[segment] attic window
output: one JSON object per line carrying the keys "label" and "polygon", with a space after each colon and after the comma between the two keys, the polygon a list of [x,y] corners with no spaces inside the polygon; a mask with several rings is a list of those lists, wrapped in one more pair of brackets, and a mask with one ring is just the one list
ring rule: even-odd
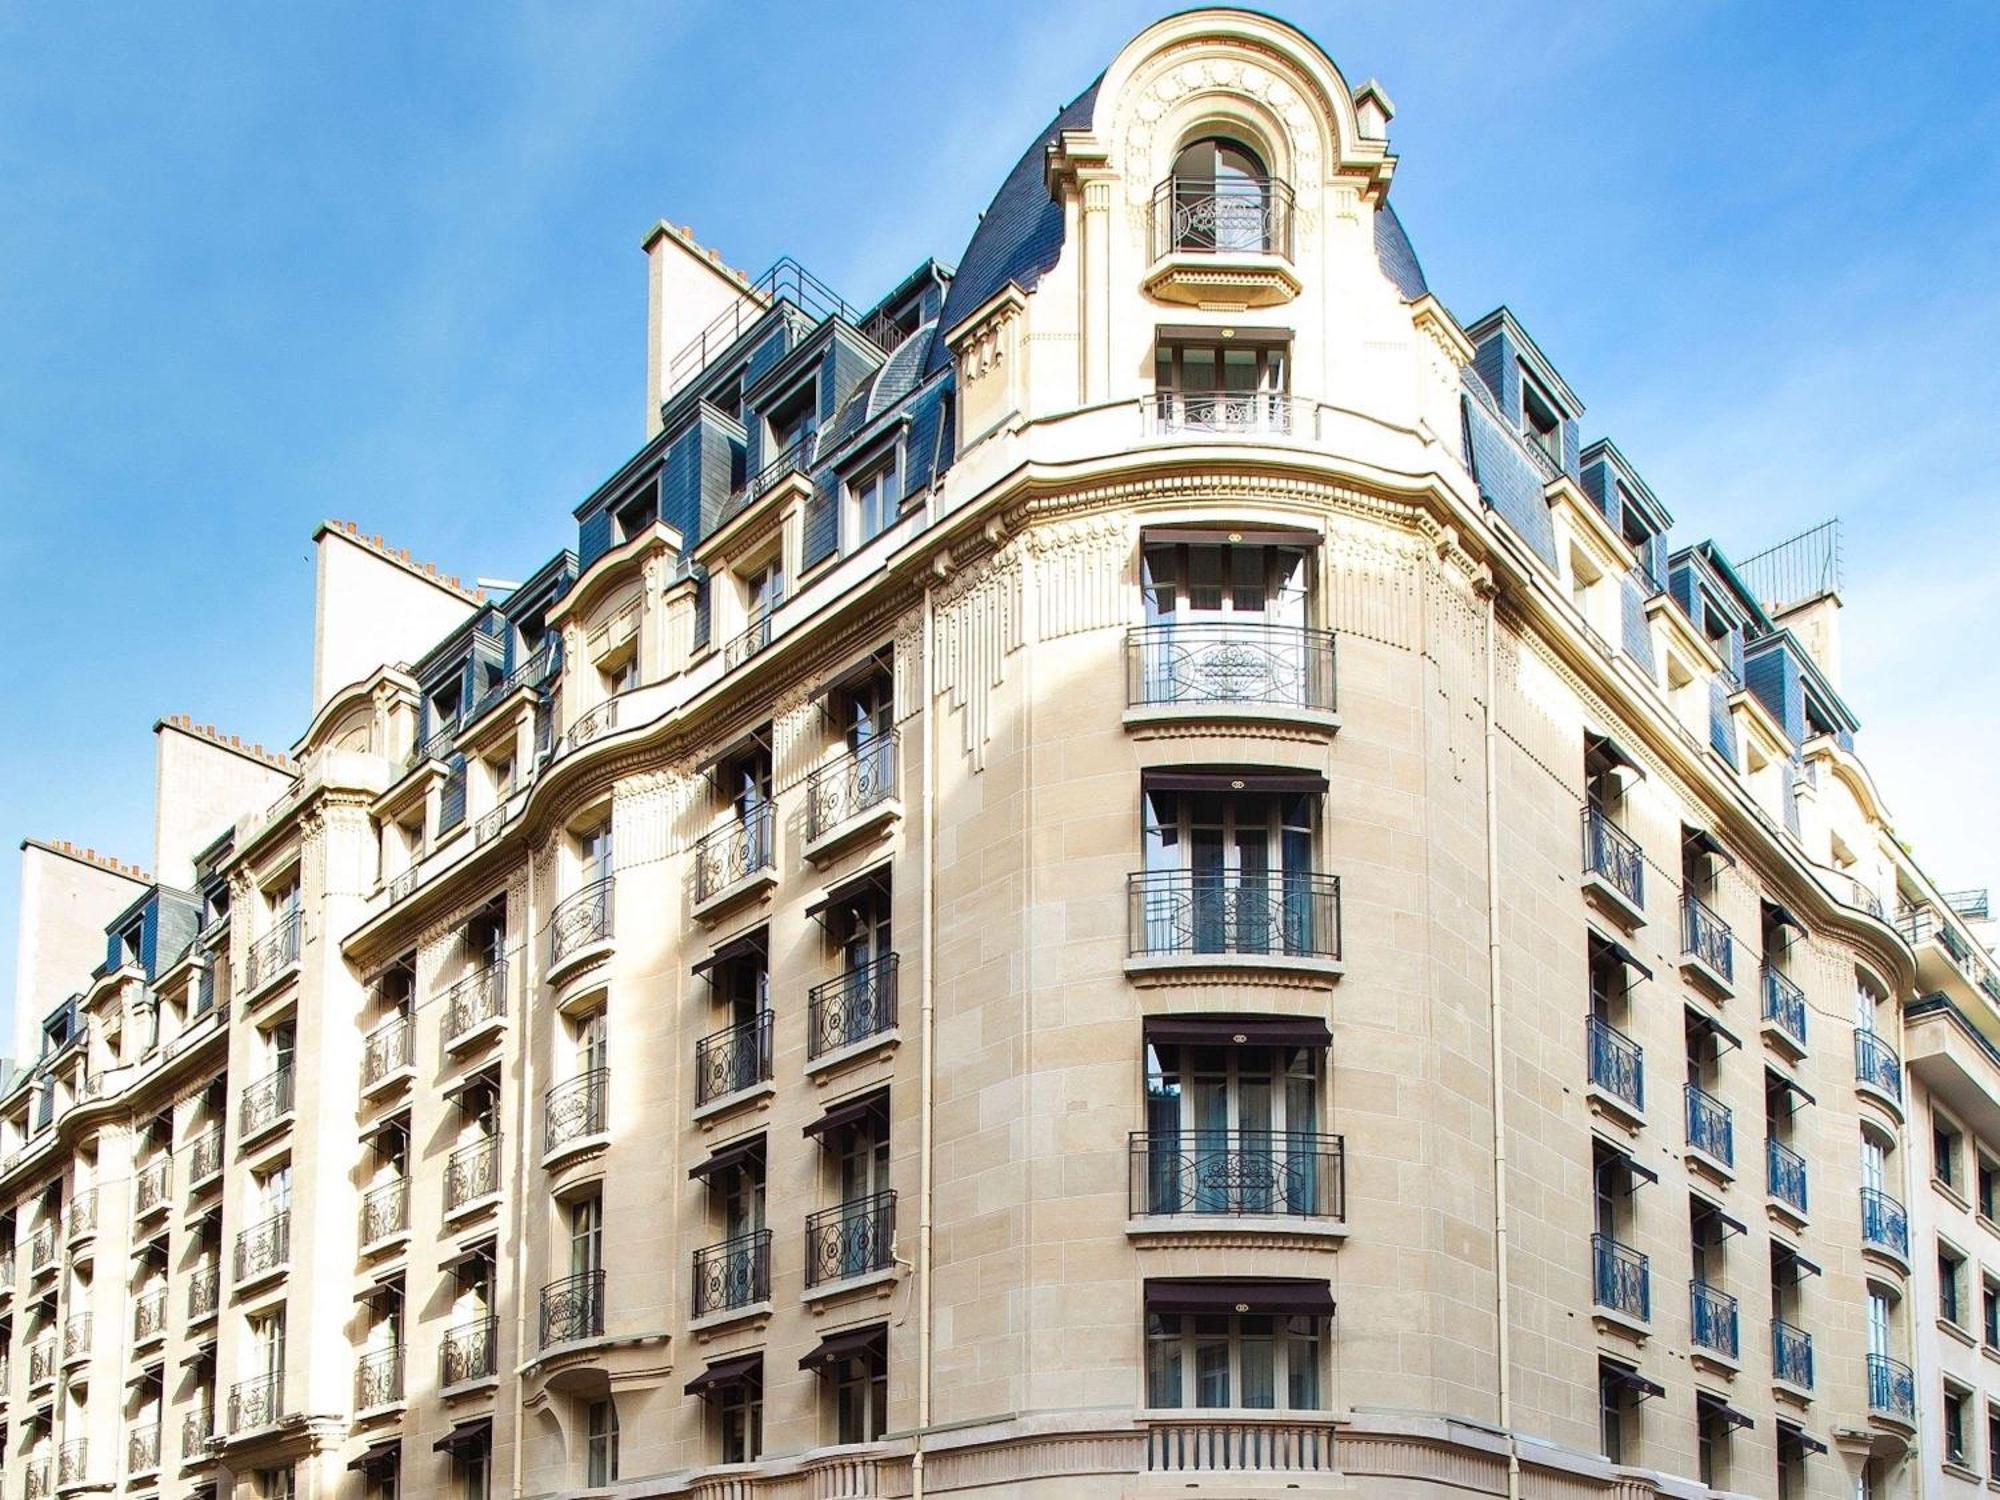
{"label": "attic window", "polygon": [[613,513],[614,527],[619,542],[629,541],[653,524],[658,517],[657,481],[649,482],[638,491],[624,500]]}
{"label": "attic window", "polygon": [[1559,465],[1562,461],[1561,418],[1551,398],[1525,372],[1521,378],[1522,434],[1538,446]]}
{"label": "attic window", "polygon": [[785,453],[796,445],[808,446],[817,426],[818,415],[816,382],[809,381],[781,404],[772,406],[767,415],[769,441],[765,451],[774,457]]}

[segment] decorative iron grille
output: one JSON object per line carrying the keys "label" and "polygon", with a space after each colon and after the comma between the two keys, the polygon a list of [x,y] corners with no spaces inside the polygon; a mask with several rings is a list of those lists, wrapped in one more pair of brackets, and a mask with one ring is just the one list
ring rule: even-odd
{"label": "decorative iron grille", "polygon": [[362,1198],[360,1236],[362,1245],[370,1245],[409,1228],[409,1183],[407,1177],[399,1177],[369,1191]]}
{"label": "decorative iron grille", "polygon": [[1594,1297],[1597,1305],[1642,1322],[1650,1321],[1650,1274],[1648,1257],[1603,1234],[1593,1234],[1592,1239],[1594,1270]]}
{"label": "decorative iron grille", "polygon": [[886,1269],[893,1263],[896,1213],[896,1193],[885,1191],[812,1214],[806,1220],[805,1286],[812,1287]]}
{"label": "decorative iron grille", "polygon": [[1803,1389],[1811,1389],[1814,1383],[1813,1354],[1811,1334],[1781,1320],[1772,1324],[1774,1378]]}
{"label": "decorative iron grille", "polygon": [[814,770],[807,780],[807,837],[815,839],[891,799],[896,794],[899,738],[892,730],[846,752],[836,760]]}
{"label": "decorative iron grille", "polygon": [[1682,898],[1684,952],[1700,961],[1726,981],[1733,980],[1733,939],[1730,927],[1710,908],[1691,892],[1684,892]]}
{"label": "decorative iron grille", "polygon": [[770,1230],[759,1230],[695,1251],[693,1259],[693,1316],[698,1317],[754,1305],[770,1299],[769,1255],[771,1239]]}
{"label": "decorative iron grille", "polygon": [[498,1317],[487,1316],[445,1331],[440,1348],[440,1386],[447,1388],[496,1377]]}
{"label": "decorative iron grille", "polygon": [[289,1066],[283,1066],[246,1087],[239,1102],[239,1128],[243,1135],[251,1135],[274,1124],[293,1111],[293,1069]]}
{"label": "decorative iron grille", "polygon": [[750,1021],[706,1036],[696,1043],[696,1079],[697,1107],[771,1079],[772,1012],[766,1009]]}
{"label": "decorative iron grille", "polygon": [[550,1087],[545,1098],[545,1151],[550,1151],[574,1141],[603,1133],[606,1128],[609,1068],[595,1068]]}
{"label": "decorative iron grille", "polygon": [[231,1432],[236,1433],[277,1423],[281,1412],[283,1371],[274,1371],[255,1378],[239,1382],[232,1386],[228,1400],[228,1425]]}
{"label": "decorative iron grille", "polygon": [[775,864],[775,805],[765,801],[744,811],[740,816],[703,837],[696,845],[696,900],[703,901]]}
{"label": "decorative iron grille", "polygon": [[134,1313],[134,1341],[143,1341],[164,1333],[167,1321],[167,1289],[163,1286],[143,1294],[136,1299]]}
{"label": "decorative iron grille", "polygon": [[1701,1281],[1690,1283],[1691,1321],[1691,1337],[1696,1346],[1732,1360],[1737,1359],[1739,1338],[1738,1307],[1736,1298]]}
{"label": "decorative iron grille", "polygon": [[398,1070],[410,1066],[413,1059],[413,1023],[409,1015],[398,1015],[373,1030],[365,1039],[362,1077],[363,1087],[371,1087]]}
{"label": "decorative iron grille", "polygon": [[192,1140],[189,1149],[189,1172],[190,1184],[199,1183],[220,1172],[223,1159],[223,1131],[219,1125]]}
{"label": "decorative iron grille", "polygon": [[1201,871],[1182,870],[1135,872],[1128,879],[1130,953],[1135,956],[1249,955],[1338,959],[1341,954],[1340,883],[1338,877],[1312,872],[1227,870]]}
{"label": "decorative iron grille", "polygon": [[246,953],[242,983],[242,993],[256,992],[300,960],[301,917],[298,911],[287,911],[269,932],[251,944]]}
{"label": "decorative iron grille", "polygon": [[1899,1056],[1891,1046],[1872,1030],[1860,1029],[1854,1033],[1857,1081],[1875,1088],[1897,1100],[1901,1099],[1902,1066]]}
{"label": "decorative iron grille", "polygon": [[1289,436],[1295,429],[1294,401],[1290,393],[1270,391],[1230,393],[1160,390],[1143,400],[1150,433],[1159,436],[1219,436],[1230,437]]}
{"label": "decorative iron grille", "polygon": [[1878,1189],[1865,1187],[1861,1191],[1862,1217],[1862,1235],[1864,1244],[1886,1251],[1907,1262],[1909,1250],[1907,1214],[1899,1201]]}
{"label": "decorative iron grille", "polygon": [[356,1366],[354,1405],[358,1411],[390,1405],[402,1400],[404,1389],[404,1350],[399,1344],[362,1355]]}
{"label": "decorative iron grille", "polygon": [[1127,632],[1127,706],[1247,705],[1332,711],[1335,705],[1335,636],[1330,632],[1263,623],[1207,622],[1139,626]]}
{"label": "decorative iron grille", "polygon": [[1185,1130],[1173,1132],[1134,1132],[1129,1139],[1128,1212],[1135,1216],[1279,1216],[1320,1219],[1344,1218],[1345,1162],[1342,1136],[1309,1132]]}
{"label": "decorative iron grille", "polygon": [[275,1214],[257,1224],[238,1233],[234,1250],[234,1279],[238,1281],[279,1268],[288,1262],[291,1218],[288,1209]]}
{"label": "decorative iron grille", "polygon": [[441,996],[442,1012],[440,1023],[441,1043],[448,1046],[476,1026],[504,1015],[506,1009],[507,965],[505,959],[497,959],[457,981]]}
{"label": "decorative iron grille", "polygon": [[808,1057],[815,1059],[830,1052],[865,1041],[894,1027],[897,1022],[897,987],[900,956],[893,952],[812,988],[808,993]]}
{"label": "decorative iron grille", "polygon": [[188,1287],[188,1317],[193,1320],[213,1315],[218,1310],[220,1286],[220,1266],[213,1261],[196,1267],[190,1277]]}
{"label": "decorative iron grille", "polygon": [[543,1348],[571,1341],[602,1336],[605,1330],[605,1272],[599,1269],[577,1273],[543,1287],[540,1300],[540,1341]]}
{"label": "decorative iron grille", "polygon": [[1776,1139],[1768,1139],[1767,1144],[1767,1187],[1770,1195],[1802,1215],[1807,1211],[1807,1170],[1804,1158]]}
{"label": "decorative iron grille", "polygon": [[490,1136],[455,1150],[447,1160],[444,1190],[446,1210],[455,1210],[478,1198],[496,1193],[498,1189],[499,1137]]}
{"label": "decorative iron grille", "polygon": [[1152,249],[1155,260],[1174,253],[1218,254],[1271,254],[1291,259],[1294,197],[1291,185],[1281,177],[1172,177],[1156,185],[1152,201]]}
{"label": "decorative iron grille", "polygon": [[157,1469],[160,1461],[161,1429],[158,1421],[133,1428],[127,1433],[127,1469],[129,1474],[139,1474]]}
{"label": "decorative iron grille", "polygon": [[1587,1017],[1590,1082],[1637,1111],[1644,1110],[1643,1047],[1615,1027],[1594,1014]]}
{"label": "decorative iron grille", "polygon": [[1596,806],[1586,806],[1582,812],[1584,874],[1597,876],[1635,907],[1644,906],[1644,857],[1639,845]]}
{"label": "decorative iron grille", "polygon": [[1869,1404],[1871,1410],[1907,1422],[1915,1422],[1915,1375],[1909,1366],[1886,1355],[1871,1352],[1867,1357]]}
{"label": "decorative iron grille", "polygon": [[1726,1166],[1733,1164],[1733,1119],[1729,1107],[1693,1083],[1685,1084],[1687,1142],[1691,1148],[1698,1150]]}
{"label": "decorative iron grille", "polygon": [[1767,965],[1762,968],[1762,1019],[1776,1025],[1793,1044],[1802,1051],[1806,1045],[1806,1003],[1802,989],[1785,975]]}
{"label": "decorative iron grille", "polygon": [[612,905],[614,877],[606,876],[590,883],[560,903],[551,914],[548,925],[551,963],[557,963],[590,944],[610,938],[613,932]]}
{"label": "decorative iron grille", "polygon": [[169,1197],[171,1185],[171,1157],[161,1156],[140,1169],[135,1188],[135,1213],[143,1216],[165,1205]]}

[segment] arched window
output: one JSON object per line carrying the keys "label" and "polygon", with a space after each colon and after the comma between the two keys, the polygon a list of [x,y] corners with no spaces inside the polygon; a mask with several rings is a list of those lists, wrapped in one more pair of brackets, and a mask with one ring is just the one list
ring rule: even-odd
{"label": "arched window", "polygon": [[1174,250],[1262,252],[1287,249],[1282,233],[1288,228],[1274,211],[1273,181],[1260,157],[1249,148],[1229,139],[1210,137],[1187,144],[1176,157],[1170,188]]}

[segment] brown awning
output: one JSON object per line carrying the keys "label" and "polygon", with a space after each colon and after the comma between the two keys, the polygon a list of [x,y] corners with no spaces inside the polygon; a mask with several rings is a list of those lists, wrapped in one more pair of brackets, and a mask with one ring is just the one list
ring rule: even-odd
{"label": "brown awning", "polygon": [[806,909],[806,916],[817,921],[823,920],[824,913],[835,904],[852,898],[872,889],[887,892],[890,887],[890,860],[884,859],[825,889]]}
{"label": "brown awning", "polygon": [[816,1120],[804,1127],[803,1134],[806,1138],[824,1141],[834,1133],[871,1117],[887,1119],[889,1091],[886,1085],[862,1095],[833,1104]]}
{"label": "brown awning", "polygon": [[1602,1372],[1606,1378],[1616,1381],[1621,1388],[1631,1392],[1640,1400],[1662,1397],[1667,1393],[1664,1386],[1643,1375],[1635,1368],[1616,1361],[1601,1359],[1600,1364]]}
{"label": "brown awning", "polygon": [[1320,772],[1303,770],[1175,768],[1143,771],[1142,790],[1208,793],[1325,794],[1329,788],[1328,779]]}
{"label": "brown awning", "polygon": [[1612,736],[1592,731],[1585,734],[1586,756],[1595,753],[1616,769],[1627,771],[1639,777],[1644,777],[1644,769]]}
{"label": "brown awning", "polygon": [[1698,1408],[1720,1419],[1733,1428],[1754,1429],[1754,1419],[1740,1410],[1731,1406],[1721,1397],[1708,1392],[1697,1392],[1697,1402]]}
{"label": "brown awning", "polygon": [[1636,957],[1623,943],[1598,931],[1594,927],[1588,929],[1589,942],[1593,952],[1602,952],[1650,982],[1654,977],[1653,971]]}
{"label": "brown awning", "polygon": [[1683,824],[1683,843],[1700,853],[1720,860],[1733,866],[1736,860],[1714,834],[1705,828]]}
{"label": "brown awning", "polygon": [[1725,1238],[1730,1234],[1747,1234],[1747,1227],[1744,1222],[1731,1215],[1719,1205],[1699,1195],[1691,1195],[1693,1203],[1697,1205],[1693,1217],[1696,1223],[1712,1221],[1720,1226]]}
{"label": "brown awning", "polygon": [[365,1472],[401,1463],[401,1437],[396,1437],[376,1441],[346,1465],[348,1471]]}
{"label": "brown awning", "polygon": [[1144,1036],[1147,1044],[1163,1046],[1218,1046],[1247,1045],[1326,1048],[1331,1044],[1330,1028],[1322,1018],[1232,1013],[1195,1013],[1145,1017]]}
{"label": "brown awning", "polygon": [[820,686],[814,694],[815,700],[823,704],[835,695],[868,679],[890,670],[893,662],[893,643],[885,643],[868,654],[852,662]]}
{"label": "brown awning", "polygon": [[495,1257],[495,1239],[487,1237],[462,1247],[439,1264],[440,1273],[446,1275],[455,1274],[473,1263],[482,1261],[491,1262]]}
{"label": "brown awning", "polygon": [[1164,324],[1156,325],[1156,340],[1165,343],[1193,342],[1204,345],[1223,343],[1233,346],[1268,346],[1289,344],[1294,336],[1294,330],[1286,326],[1239,324],[1226,325],[1198,325]]}
{"label": "brown awning", "polygon": [[1784,905],[1768,898],[1761,898],[1762,915],[1769,925],[1788,927],[1803,935],[1806,931],[1805,925]]}
{"label": "brown awning", "polygon": [[686,1385],[685,1393],[706,1399],[726,1389],[746,1384],[761,1384],[762,1368],[762,1353],[758,1352],[731,1357],[713,1363]]}
{"label": "brown awning", "polygon": [[1777,1421],[1775,1425],[1781,1447],[1786,1442],[1794,1443],[1804,1454],[1825,1455],[1829,1450],[1828,1445],[1812,1436],[1792,1423]]}
{"label": "brown awning", "polygon": [[1801,1279],[1805,1275],[1823,1275],[1820,1265],[1806,1257],[1794,1246],[1774,1239],[1771,1243],[1771,1254],[1773,1260],[1778,1266],[1792,1270],[1794,1280]]}
{"label": "brown awning", "polygon": [[768,926],[760,925],[723,943],[707,956],[692,966],[694,977],[707,979],[712,971],[721,965],[740,959],[751,957],[765,958],[768,950]]}
{"label": "brown awning", "polygon": [[760,1134],[722,1147],[689,1170],[690,1179],[711,1182],[720,1175],[763,1157],[765,1153],[765,1138]]}
{"label": "brown awning", "polygon": [[800,1360],[799,1368],[803,1370],[822,1371],[849,1359],[886,1349],[887,1323],[877,1323],[866,1327],[827,1334],[815,1349]]}
{"label": "brown awning", "polygon": [[443,1438],[433,1444],[433,1450],[457,1456],[485,1445],[490,1445],[492,1423],[489,1417],[458,1422]]}
{"label": "brown awning", "polygon": [[1333,1316],[1334,1304],[1327,1281],[1289,1278],[1247,1278],[1225,1279],[1183,1278],[1148,1278],[1144,1284],[1145,1308],[1151,1314],[1247,1313],[1292,1316]]}

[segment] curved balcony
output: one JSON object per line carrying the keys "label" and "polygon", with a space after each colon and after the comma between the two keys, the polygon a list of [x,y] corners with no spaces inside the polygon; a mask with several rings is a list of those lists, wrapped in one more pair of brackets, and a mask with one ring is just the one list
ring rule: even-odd
{"label": "curved balcony", "polygon": [[1162,389],[1142,399],[1143,436],[1209,439],[1256,439],[1293,436],[1302,426],[1300,407],[1309,415],[1311,408],[1285,392],[1189,392]]}
{"label": "curved balcony", "polygon": [[135,1476],[152,1472],[159,1467],[161,1450],[161,1425],[156,1421],[129,1429],[126,1438],[126,1463],[128,1475]]}
{"label": "curved balcony", "polygon": [[1336,637],[1330,632],[1263,622],[1199,621],[1132,627],[1126,638],[1127,724],[1187,719],[1270,719],[1289,724],[1311,721],[1330,728],[1336,707]]}
{"label": "curved balcony", "polygon": [[214,1316],[219,1308],[220,1290],[220,1265],[212,1263],[197,1266],[190,1275],[188,1283],[187,1314],[191,1323]]}
{"label": "curved balcony", "polygon": [[770,1302],[770,1230],[758,1230],[694,1251],[692,1271],[692,1317],[699,1321],[727,1316]]}
{"label": "curved balcony", "polygon": [[897,1027],[897,987],[900,957],[892,952],[813,987],[808,993],[808,1062],[861,1045]]}
{"label": "curved balcony", "polygon": [[486,1316],[447,1330],[441,1338],[439,1384],[442,1389],[447,1390],[497,1378],[497,1336],[499,1319],[494,1316]]}
{"label": "curved balcony", "polygon": [[408,1015],[397,1015],[371,1031],[365,1038],[360,1082],[364,1090],[375,1089],[393,1076],[413,1066],[413,1021]]}
{"label": "curved balcony", "polygon": [[1802,1156],[1776,1139],[1767,1139],[1767,1191],[1770,1198],[1802,1222],[1806,1215],[1808,1202],[1806,1162]]}
{"label": "curved balcony", "polygon": [[1612,912],[1633,926],[1643,922],[1644,894],[1644,856],[1639,844],[1613,822],[1605,812],[1593,805],[1582,809],[1583,871],[1586,891],[1599,895]]}
{"label": "curved balcony", "polygon": [[448,1215],[461,1211],[478,1202],[497,1194],[499,1183],[499,1136],[492,1136],[472,1142],[453,1151],[447,1160],[444,1185],[444,1207]]}
{"label": "curved balcony", "polygon": [[1811,1334],[1781,1320],[1772,1324],[1774,1379],[1801,1390],[1810,1391],[1814,1384],[1813,1352]]}
{"label": "curved balcony", "polygon": [[300,912],[292,911],[282,916],[268,932],[248,947],[238,987],[238,997],[251,996],[269,987],[300,963],[302,926]]}
{"label": "curved balcony", "polygon": [[1220,302],[1260,307],[1282,303],[1298,295],[1302,284],[1294,267],[1294,193],[1290,183],[1279,177],[1243,176],[1214,177],[1174,175],[1157,184],[1152,195],[1149,238],[1152,266],[1144,285],[1158,299],[1191,306]]}
{"label": "curved balcony", "polygon": [[600,1269],[577,1273],[545,1286],[541,1292],[539,1321],[540,1345],[544,1350],[561,1344],[602,1337],[605,1331],[605,1273]]}
{"label": "curved balcony", "polygon": [[1807,1007],[1803,990],[1787,976],[1767,965],[1761,969],[1762,1006],[1761,1017],[1766,1035],[1796,1056],[1803,1056],[1806,1050]]}
{"label": "curved balcony", "polygon": [[81,1362],[90,1358],[93,1326],[91,1313],[75,1314],[64,1322],[62,1338],[62,1358],[65,1365]]}
{"label": "curved balcony", "polygon": [[72,1486],[81,1486],[87,1483],[88,1463],[88,1439],[78,1439],[62,1444],[57,1453],[57,1489]]}
{"label": "curved balcony", "polygon": [[1897,1200],[1879,1189],[1864,1187],[1860,1190],[1863,1248],[1890,1255],[1907,1270],[1909,1259],[1908,1219],[1904,1206]]}
{"label": "curved balcony", "polygon": [[588,884],[565,899],[553,909],[548,924],[549,963],[552,970],[578,958],[598,945],[610,941],[613,935],[613,901],[615,877],[605,876]]}
{"label": "curved balcony", "polygon": [[544,1115],[544,1158],[576,1149],[603,1137],[607,1129],[609,1068],[594,1068],[551,1087],[546,1093]]}
{"label": "curved balcony", "polygon": [[704,916],[738,897],[775,880],[776,810],[773,803],[763,801],[702,838],[695,846],[695,916]]}
{"label": "curved balcony", "polygon": [[400,1344],[363,1354],[356,1363],[354,1405],[357,1412],[365,1412],[395,1405],[404,1400],[404,1351]]}
{"label": "curved balcony", "polygon": [[1688,1147],[1725,1170],[1733,1168],[1733,1116],[1729,1107],[1696,1085],[1684,1084],[1686,1108],[1686,1138]]}
{"label": "curved balcony", "polygon": [[812,1289],[887,1270],[893,1266],[896,1217],[896,1193],[885,1191],[809,1215],[805,1227],[806,1244],[805,1287]]}
{"label": "curved balcony", "polygon": [[96,1232],[98,1197],[95,1187],[77,1192],[68,1205],[65,1216],[65,1226],[66,1238],[72,1243]]}
{"label": "curved balcony", "polygon": [[1338,876],[1306,871],[1161,870],[1136,872],[1128,877],[1128,970],[1142,968],[1273,963],[1337,971],[1341,958],[1340,883]]}
{"label": "curved balcony", "polygon": [[281,1271],[289,1262],[291,1214],[285,1209],[238,1233],[234,1246],[233,1279],[239,1283]]}
{"label": "curved balcony", "polygon": [[1914,1426],[1916,1417],[1915,1384],[1914,1372],[1909,1366],[1886,1355],[1871,1352],[1867,1357],[1868,1401],[1870,1415],[1884,1417],[1906,1426]]}
{"label": "curved balcony", "polygon": [[247,1140],[274,1128],[290,1116],[294,1106],[294,1069],[288,1065],[277,1069],[247,1086],[239,1099],[239,1135]]}
{"label": "curved balcony", "polygon": [[360,1213],[359,1240],[364,1250],[409,1230],[409,1182],[406,1176],[397,1178],[369,1190],[362,1198]]}
{"label": "curved balcony", "polygon": [[773,1011],[765,1010],[749,1021],[700,1038],[696,1050],[696,1106],[698,1110],[765,1084],[772,1078],[772,1045]]}
{"label": "curved balcony", "polygon": [[1694,1347],[1732,1363],[1739,1358],[1739,1312],[1736,1298],[1702,1281],[1690,1283],[1691,1336]]}
{"label": "curved balcony", "polygon": [[281,1416],[283,1375],[282,1371],[276,1371],[238,1382],[231,1387],[227,1405],[228,1429],[233,1435],[275,1424]]}
{"label": "curved balcony", "polygon": [[[506,1014],[507,966],[505,959],[497,959],[457,981],[439,997],[441,1015],[439,1024],[441,1046],[448,1052],[466,1047],[489,1030],[494,1029]],[[551,921],[552,949],[555,929]]]}
{"label": "curved balcony", "polygon": [[1586,1017],[1590,1084],[1636,1117],[1644,1113],[1644,1071],[1642,1046],[1595,1014]]}
{"label": "curved balcony", "polygon": [[1729,925],[1691,891],[1682,893],[1682,967],[1713,991],[1726,995],[1733,991],[1733,936]]}
{"label": "curved balcony", "polygon": [[1857,1029],[1854,1034],[1856,1079],[1859,1086],[1872,1090],[1895,1108],[1899,1116],[1902,1098],[1902,1062],[1895,1050],[1873,1030]]}
{"label": "curved balcony", "polygon": [[208,1405],[201,1405],[185,1414],[182,1424],[181,1452],[184,1461],[190,1461],[204,1454],[215,1433],[214,1411]]}
{"label": "curved balcony", "polygon": [[813,770],[807,779],[805,859],[819,864],[872,830],[878,830],[898,813],[899,736],[891,730]]}
{"label": "curved balcony", "polygon": [[1175,1132],[1133,1132],[1129,1139],[1128,1214],[1133,1218],[1174,1217],[1263,1217],[1339,1221],[1345,1218],[1345,1165],[1343,1136],[1304,1132],[1186,1130]]}
{"label": "curved balcony", "polygon": [[616,729],[618,725],[619,698],[614,696],[602,701],[580,715],[571,726],[566,737],[567,749],[577,749],[589,744]]}

